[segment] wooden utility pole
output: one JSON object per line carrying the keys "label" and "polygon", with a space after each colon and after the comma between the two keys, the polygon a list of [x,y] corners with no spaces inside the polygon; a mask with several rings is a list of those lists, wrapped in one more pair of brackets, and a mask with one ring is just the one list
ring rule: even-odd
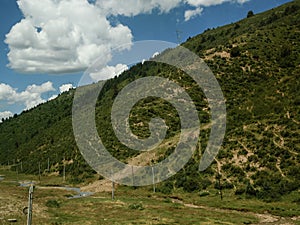
{"label": "wooden utility pole", "polygon": [[133,166],[131,166],[132,172],[132,186],[134,187],[135,186],[134,183],[135,183],[134,180],[134,170]]}
{"label": "wooden utility pole", "polygon": [[221,183],[221,179],[222,175],[219,173],[218,172],[218,176],[219,190],[221,200],[223,200],[223,196]]}
{"label": "wooden utility pole", "polygon": [[64,155],[63,166],[63,180],[64,184],[66,180],[66,170],[65,161],[65,157]]}
{"label": "wooden utility pole", "polygon": [[115,185],[114,181],[112,181],[112,200],[114,200],[114,193]]}
{"label": "wooden utility pole", "polygon": [[33,193],[34,187],[32,183],[29,189],[28,207],[27,220],[27,225],[31,225],[32,223],[32,207],[33,197]]}
{"label": "wooden utility pole", "polygon": [[114,200],[114,190],[115,188],[114,175],[112,170],[112,200]]}

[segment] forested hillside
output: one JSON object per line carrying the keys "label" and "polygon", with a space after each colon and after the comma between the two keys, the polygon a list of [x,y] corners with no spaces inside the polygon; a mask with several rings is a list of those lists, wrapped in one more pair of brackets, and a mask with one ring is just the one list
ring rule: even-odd
{"label": "forested hillside", "polygon": [[[112,155],[125,162],[142,164],[141,159],[147,158],[146,163],[156,163],[167,157],[175,149],[180,129],[180,121],[177,113],[170,103],[157,98],[147,98],[136,105],[132,110],[130,124],[134,134],[142,138],[150,136],[148,125],[151,118],[160,117],[164,119],[169,129],[165,140],[155,153],[143,156],[121,144],[117,139],[111,126],[110,115],[113,100],[124,86],[136,79],[156,74],[174,81],[186,89],[196,105],[201,123],[201,130],[198,148],[190,162],[176,175],[158,186],[158,190],[164,193],[168,193],[180,188],[188,192],[201,191],[209,187],[231,189],[238,195],[260,198],[266,200],[278,200],[283,195],[300,188],[300,163],[299,159],[300,149],[300,1],[297,0],[258,15],[248,14],[248,18],[223,27],[209,29],[202,34],[188,39],[182,45],[202,57],[216,76],[226,99],[227,115],[227,129],[223,145],[213,165],[203,172],[199,172],[198,168],[201,152],[205,149],[210,129],[210,114],[205,96],[195,82],[183,72],[170,66],[153,62],[140,63],[106,83],[98,99],[96,111],[96,120],[98,132],[107,148],[110,149]],[[37,173],[40,166],[45,174],[54,173],[62,174],[64,162],[71,182],[80,182],[94,173],[82,157],[76,145],[72,128],[72,103],[75,90],[71,90],[55,99],[0,123],[0,164],[13,164],[12,169],[28,173]],[[48,158],[50,167],[48,172]]]}

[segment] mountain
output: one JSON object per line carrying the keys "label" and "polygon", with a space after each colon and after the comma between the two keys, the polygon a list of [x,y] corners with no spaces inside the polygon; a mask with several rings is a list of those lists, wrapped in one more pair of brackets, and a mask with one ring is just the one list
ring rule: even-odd
{"label": "mountain", "polygon": [[[134,80],[156,74],[161,77],[167,78],[184,87],[194,102],[201,121],[200,143],[193,157],[179,173],[159,185],[158,190],[164,193],[170,193],[174,189],[182,189],[188,192],[199,191],[210,187],[228,189],[232,189],[236,195],[242,195],[269,200],[276,200],[287,194],[300,188],[300,169],[299,165],[300,139],[300,1],[297,0],[257,15],[249,13],[246,19],[222,27],[209,29],[197,36],[189,39],[182,45],[203,58],[218,80],[226,100],[227,114],[227,125],[225,138],[221,149],[213,164],[203,172],[198,171],[200,156],[206,146],[211,128],[208,102],[202,91],[189,76],[174,67],[155,62],[140,63],[132,67],[119,76],[106,82],[98,98],[96,106],[96,126],[104,144],[114,157],[122,161],[137,164],[148,164],[160,162],[173,152],[179,139],[180,125],[179,115],[171,104],[164,100],[153,97],[139,101],[132,109],[129,122],[133,133],[142,139],[150,136],[149,123],[152,117],[159,117],[164,119],[168,128],[165,141],[152,153],[138,153],[125,146],[117,139],[111,126],[110,115],[113,102],[118,93],[128,84]],[[72,126],[72,104],[75,90],[70,90],[57,98],[0,123],[0,163],[13,165],[12,169],[28,173],[38,173],[40,167],[44,173],[62,173],[65,163],[69,182],[81,182],[95,173],[85,161],[79,151],[74,138]],[[92,91],[97,86],[93,83],[90,87]],[[169,50],[161,54],[168,54]]]}

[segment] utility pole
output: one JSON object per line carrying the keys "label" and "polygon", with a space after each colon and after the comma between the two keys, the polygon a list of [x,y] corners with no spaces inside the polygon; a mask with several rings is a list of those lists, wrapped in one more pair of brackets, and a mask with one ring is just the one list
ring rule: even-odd
{"label": "utility pole", "polygon": [[114,175],[112,170],[112,200],[114,200],[114,190],[115,188]]}
{"label": "utility pole", "polygon": [[33,193],[34,187],[32,183],[29,189],[28,207],[27,221],[27,225],[31,225],[32,223],[32,209]]}
{"label": "utility pole", "polygon": [[134,170],[133,166],[131,166],[132,172],[132,186],[134,187],[135,186],[134,183],[135,183],[134,180]]}
{"label": "utility pole", "polygon": [[221,200],[223,200],[223,196],[221,182],[221,178],[222,176],[219,172],[217,176],[217,177],[219,185],[219,191]]}
{"label": "utility pole", "polygon": [[65,160],[65,156],[64,154],[63,167],[63,181],[65,184],[66,176],[66,171]]}

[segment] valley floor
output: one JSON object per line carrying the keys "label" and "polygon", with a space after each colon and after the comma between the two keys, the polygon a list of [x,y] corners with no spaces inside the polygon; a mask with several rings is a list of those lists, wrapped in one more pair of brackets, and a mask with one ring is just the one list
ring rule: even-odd
{"label": "valley floor", "polygon": [[[98,188],[98,192],[90,196],[79,198],[69,198],[77,194],[74,190],[66,190],[58,186],[62,181],[62,177],[41,177],[19,174],[6,170],[0,168],[0,174],[4,179],[0,181],[0,224],[10,224],[9,219],[17,219],[16,224],[26,224],[26,216],[22,210],[27,206],[28,194],[28,187],[20,187],[20,182],[29,181],[36,181],[36,187],[34,191],[33,208],[33,224],[51,224],[55,225],[62,224],[146,224],[260,224],[278,224],[295,225],[300,224],[300,208],[299,203],[293,203],[292,199],[299,198],[299,192],[293,193],[281,202],[266,203],[253,199],[248,199],[236,196],[229,192],[225,192],[222,201],[215,190],[211,190],[209,195],[200,197],[199,193],[187,194],[179,191],[170,195],[164,195],[160,193],[153,193],[152,188],[148,187],[134,189],[130,187],[117,187],[115,193],[115,198],[113,201],[109,189],[109,182],[105,181],[101,182],[97,181],[97,185],[104,186]],[[95,185],[90,184],[81,190],[89,189]],[[67,183],[59,186],[68,186]]]}

